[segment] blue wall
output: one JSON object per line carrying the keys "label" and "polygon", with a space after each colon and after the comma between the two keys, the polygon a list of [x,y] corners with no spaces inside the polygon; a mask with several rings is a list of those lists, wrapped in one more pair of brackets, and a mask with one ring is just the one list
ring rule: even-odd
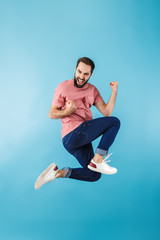
{"label": "blue wall", "polygon": [[[0,0],[0,98],[1,102],[0,149],[0,240],[38,240],[67,239],[71,240],[106,239],[141,240],[160,239],[159,225],[160,205],[160,193],[159,189],[160,179],[160,163],[159,159],[160,151],[159,143],[160,123],[159,98],[160,80],[160,16],[160,2],[155,0],[121,0],[84,0],[80,1],[62,0],[27,0],[4,1]],[[103,176],[101,180],[95,183],[80,182],[69,179],[60,179],[43,187],[39,191],[35,191],[33,186],[37,176],[52,162],[56,162],[60,168],[68,165],[72,167],[78,166],[76,160],[62,147],[60,131],[61,125],[60,120],[51,120],[48,116],[54,91],[59,83],[73,77],[77,58],[87,56],[94,60],[96,67],[90,82],[96,86],[107,103],[111,93],[109,81],[119,81],[118,95],[113,115],[118,117],[121,121],[121,129],[110,151],[114,153],[111,158],[111,164],[119,169],[115,176]],[[93,117],[101,117],[100,113],[93,107]],[[98,140],[94,144],[95,148]]]}

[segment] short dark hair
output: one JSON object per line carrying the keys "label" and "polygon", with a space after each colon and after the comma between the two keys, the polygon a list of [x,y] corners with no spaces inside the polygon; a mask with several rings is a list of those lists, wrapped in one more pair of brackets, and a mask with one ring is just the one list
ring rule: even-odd
{"label": "short dark hair", "polygon": [[91,66],[91,73],[92,73],[95,67],[95,65],[93,61],[89,58],[85,57],[81,57],[83,58],[79,58],[77,62],[76,69],[81,61],[82,62],[86,64]]}

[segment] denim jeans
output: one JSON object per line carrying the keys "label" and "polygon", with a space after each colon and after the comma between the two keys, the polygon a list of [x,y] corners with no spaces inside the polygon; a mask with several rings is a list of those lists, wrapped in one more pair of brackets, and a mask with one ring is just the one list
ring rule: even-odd
{"label": "denim jeans", "polygon": [[103,117],[99,118],[84,122],[74,130],[65,136],[62,140],[63,144],[67,151],[73,155],[78,161],[82,167],[80,168],[74,168],[72,169],[68,167],[64,168],[66,170],[66,174],[65,177],[68,177],[74,179],[93,182],[99,180],[101,176],[101,173],[96,172],[92,171],[89,169],[87,167],[91,160],[94,156],[94,153],[92,145],[92,141],[102,135],[101,139],[97,148],[95,152],[101,155],[107,155],[110,146],[112,145],[120,127],[120,122],[118,118],[114,117]]}

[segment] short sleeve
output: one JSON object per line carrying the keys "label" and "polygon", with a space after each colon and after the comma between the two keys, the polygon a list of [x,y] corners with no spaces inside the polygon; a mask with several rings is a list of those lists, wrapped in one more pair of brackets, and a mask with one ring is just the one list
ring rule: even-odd
{"label": "short sleeve", "polygon": [[95,103],[102,101],[104,101],[97,88],[95,88],[95,96],[93,105],[95,105]]}
{"label": "short sleeve", "polygon": [[58,107],[63,107],[65,104],[64,98],[62,92],[62,88],[60,84],[59,84],[57,88],[55,89],[53,98],[52,105],[54,105]]}

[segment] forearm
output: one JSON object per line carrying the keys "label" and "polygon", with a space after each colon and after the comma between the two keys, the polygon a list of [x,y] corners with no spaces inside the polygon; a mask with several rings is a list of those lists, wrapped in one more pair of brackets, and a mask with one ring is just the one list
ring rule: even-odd
{"label": "forearm", "polygon": [[64,117],[68,115],[68,113],[66,109],[62,110],[58,109],[54,109],[54,112],[53,110],[49,112],[49,117],[52,119],[59,119]]}
{"label": "forearm", "polygon": [[106,114],[104,115],[109,116],[111,115],[115,105],[117,95],[117,91],[112,91],[111,97],[110,98],[108,102],[105,107],[105,110]]}

